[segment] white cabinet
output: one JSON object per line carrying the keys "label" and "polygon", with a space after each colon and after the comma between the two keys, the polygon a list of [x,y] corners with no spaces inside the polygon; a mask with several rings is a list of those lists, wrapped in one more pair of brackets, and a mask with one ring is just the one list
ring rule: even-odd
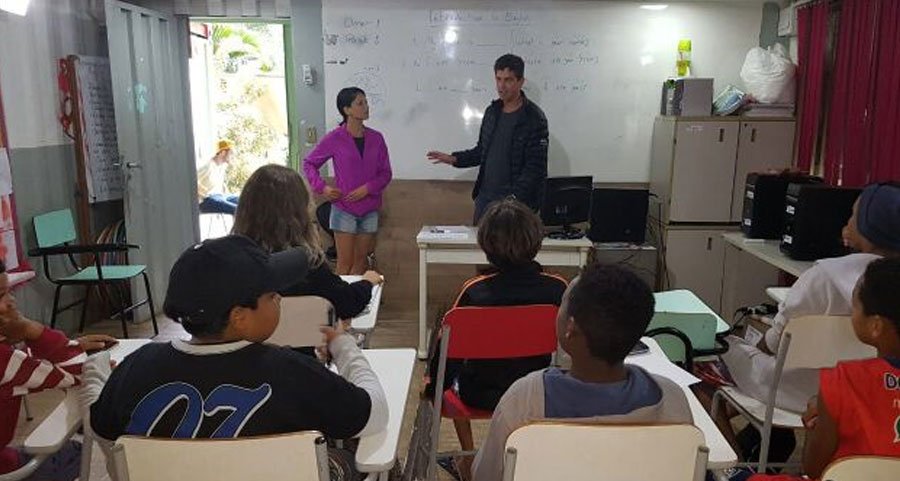
{"label": "white cabinet", "polygon": [[773,169],[781,170],[790,166],[793,152],[794,121],[789,119],[743,118],[738,117],[700,118],[658,117],[654,125],[651,158],[651,191],[661,203],[663,223],[728,223],[740,221],[746,173]]}
{"label": "white cabinet", "polygon": [[747,174],[753,172],[764,172],[771,169],[782,170],[790,167],[792,163],[794,142],[795,124],[793,120],[746,120],[741,122],[734,177],[733,193],[731,207],[731,222],[740,222],[742,218],[743,199]]}
{"label": "white cabinet", "polygon": [[724,261],[725,257],[725,242],[721,235],[726,232],[736,230],[737,226],[721,228],[669,227],[665,229],[664,257],[666,270],[663,276],[663,289],[687,289],[692,291],[716,312],[720,312]]}

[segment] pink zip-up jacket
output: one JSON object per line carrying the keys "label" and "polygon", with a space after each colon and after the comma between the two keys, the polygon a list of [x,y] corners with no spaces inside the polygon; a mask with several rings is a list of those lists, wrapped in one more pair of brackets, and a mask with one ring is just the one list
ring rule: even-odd
{"label": "pink zip-up jacket", "polygon": [[392,179],[392,173],[387,147],[382,134],[373,129],[366,127],[364,131],[364,155],[361,156],[353,138],[344,126],[339,126],[327,134],[303,161],[303,171],[312,189],[318,194],[322,193],[326,184],[320,175],[319,170],[330,158],[333,162],[335,186],[341,191],[344,197],[357,188],[365,184],[369,191],[367,196],[355,202],[351,202],[341,199],[332,203],[340,209],[357,216],[363,216],[380,208],[382,204],[382,193]]}

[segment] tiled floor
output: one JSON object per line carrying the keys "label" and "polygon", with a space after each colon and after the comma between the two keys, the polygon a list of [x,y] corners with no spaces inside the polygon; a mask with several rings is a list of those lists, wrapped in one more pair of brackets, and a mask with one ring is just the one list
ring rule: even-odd
{"label": "tiled floor", "polygon": [[[379,320],[377,327],[372,336],[370,347],[380,348],[414,347],[417,340],[417,326],[415,321],[401,320]],[[30,406],[35,419],[27,423],[22,415],[20,419],[14,444],[19,444],[59,402],[63,395],[57,391],[42,392],[28,396]],[[405,459],[417,405],[419,400],[418,394],[421,389],[424,362],[417,362],[406,410],[399,448],[401,460]],[[187,337],[187,333],[177,323],[165,318],[159,318],[160,335],[156,338],[161,341]],[[442,422],[440,446],[441,450],[455,450],[459,449],[451,421]],[[103,457],[95,448],[91,474],[92,480],[108,480]],[[117,323],[108,321],[90,326],[89,332],[106,333],[117,336],[121,335],[121,328]],[[148,321],[130,328],[133,337],[150,337],[153,329]],[[486,431],[487,421],[474,423],[476,443],[478,443]],[[441,471],[438,479],[447,480],[453,479]]]}

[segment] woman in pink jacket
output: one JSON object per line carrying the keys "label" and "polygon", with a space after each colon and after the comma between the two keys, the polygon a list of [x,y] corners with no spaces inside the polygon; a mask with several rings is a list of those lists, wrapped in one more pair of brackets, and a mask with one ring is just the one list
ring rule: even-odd
{"label": "woman in pink jacket", "polygon": [[[313,191],[326,197],[332,204],[329,226],[334,232],[337,252],[337,275],[362,274],[367,270],[366,256],[373,250],[383,192],[392,178],[392,174],[387,146],[381,133],[364,126],[363,122],[369,118],[369,109],[364,91],[356,87],[341,89],[337,97],[337,108],[343,119],[340,125],[326,135],[304,160],[302,168]],[[334,178],[332,183],[327,183],[320,175],[319,170],[330,158],[333,162]]]}

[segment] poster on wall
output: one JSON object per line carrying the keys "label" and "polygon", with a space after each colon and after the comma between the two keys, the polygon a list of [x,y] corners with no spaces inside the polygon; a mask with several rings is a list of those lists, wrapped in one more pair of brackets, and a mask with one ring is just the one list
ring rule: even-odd
{"label": "poster on wall", "polygon": [[11,207],[12,183],[9,156],[6,148],[0,147],[0,259],[3,259],[7,269],[11,271],[19,267],[17,244],[15,240],[15,225],[14,216]]}
{"label": "poster on wall", "polygon": [[0,91],[0,256],[10,274],[10,284],[14,285],[29,279],[35,275],[23,254],[21,247],[18,224],[15,207],[10,159],[2,100],[2,91]]}

